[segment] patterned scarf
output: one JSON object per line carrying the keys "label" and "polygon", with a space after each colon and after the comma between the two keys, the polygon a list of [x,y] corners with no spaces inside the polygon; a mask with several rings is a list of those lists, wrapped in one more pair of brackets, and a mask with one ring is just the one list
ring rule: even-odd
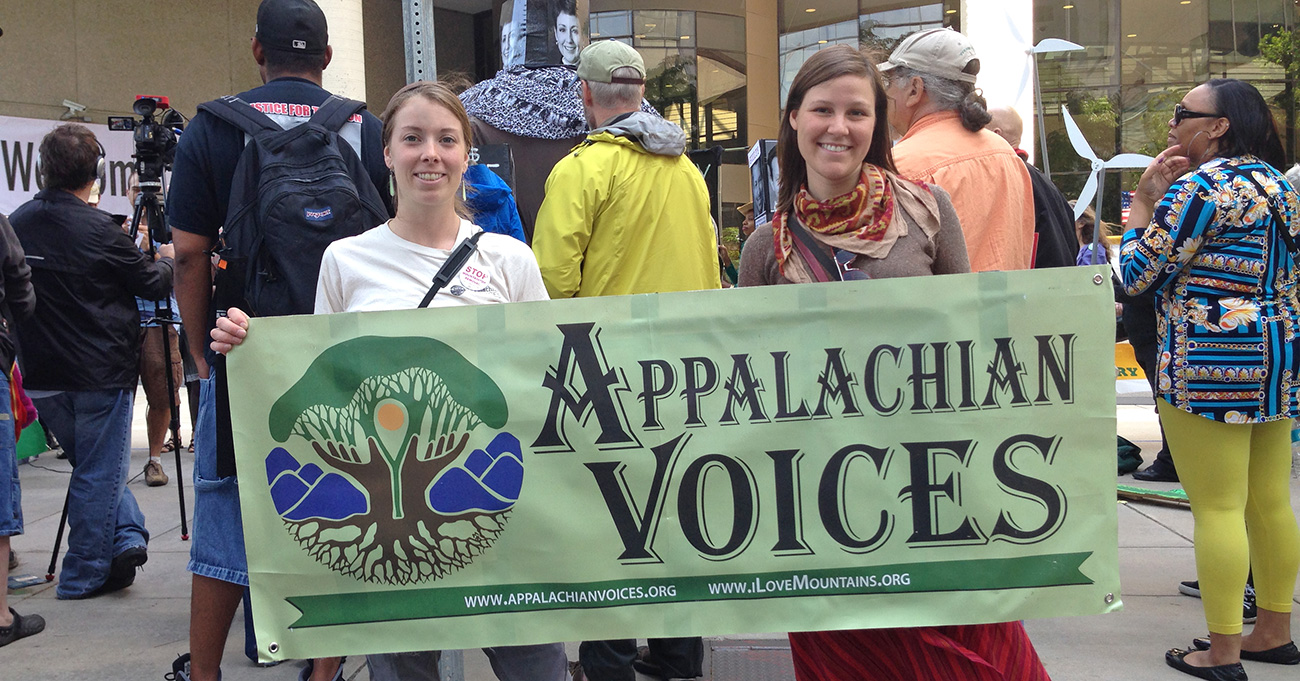
{"label": "patterned scarf", "polygon": [[780,272],[787,279],[794,282],[808,282],[817,281],[804,257],[795,250],[794,235],[788,222],[790,214],[809,230],[815,240],[832,248],[875,258],[884,258],[898,238],[908,233],[907,224],[901,216],[906,213],[928,236],[937,232],[939,221],[937,202],[926,186],[907,181],[872,164],[864,164],[860,181],[851,192],[819,202],[809,194],[805,185],[793,200],[793,210],[779,212],[773,222],[774,246]]}

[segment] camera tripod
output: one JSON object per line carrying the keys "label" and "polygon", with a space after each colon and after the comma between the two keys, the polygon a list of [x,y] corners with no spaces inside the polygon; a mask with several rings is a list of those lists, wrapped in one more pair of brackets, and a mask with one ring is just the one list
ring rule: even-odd
{"label": "camera tripod", "polygon": [[[148,324],[157,324],[165,331],[160,335],[163,351],[165,380],[170,411],[168,431],[174,444],[173,451],[175,459],[180,517],[181,539],[186,542],[189,538],[181,457],[179,386],[175,382],[170,334],[177,331],[176,326],[180,320],[174,313],[169,296],[155,302],[155,316],[148,320]],[[157,256],[152,233],[165,233],[166,222],[161,202],[162,183],[160,179],[149,181],[141,177],[139,184],[140,189],[134,209],[131,225],[131,237],[136,239],[142,225],[147,225],[145,236],[147,247],[146,253],[152,258]]]}

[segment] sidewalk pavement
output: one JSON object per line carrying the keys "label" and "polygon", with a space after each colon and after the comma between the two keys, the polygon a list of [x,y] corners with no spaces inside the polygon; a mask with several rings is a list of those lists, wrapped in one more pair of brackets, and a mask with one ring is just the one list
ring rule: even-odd
{"label": "sidewalk pavement", "polygon": [[[176,483],[184,479],[189,510],[193,502],[189,468],[193,456],[183,451],[184,475],[176,476],[173,454],[164,454],[165,469],[172,480],[166,487],[148,488],[139,474],[129,483],[145,514],[152,534],[149,559],[131,589],[86,601],[57,601],[52,582],[10,594],[11,605],[21,613],[40,613],[49,622],[44,633],[0,649],[0,677],[6,681],[156,680],[169,670],[173,659],[188,649],[190,574],[185,570],[190,544],[181,541]],[[1206,634],[1200,601],[1177,594],[1178,581],[1195,578],[1191,514],[1187,509],[1143,503],[1119,504],[1119,555],[1124,609],[1117,614],[1027,621],[1026,626],[1051,676],[1058,681],[1191,678],[1164,665],[1163,652],[1170,647],[1187,647],[1193,637]],[[11,542],[23,561],[13,574],[45,574],[71,467],[47,453],[20,469],[27,532]],[[714,681],[792,679],[786,639],[782,633],[706,638],[706,678]],[[225,681],[289,681],[298,677],[298,662],[261,670],[243,656],[242,615],[238,615],[227,644],[223,672]],[[1151,406],[1122,405],[1117,408],[1119,433],[1141,446],[1149,462],[1160,442]],[[1253,681],[1296,680],[1297,668],[1247,662],[1247,671]],[[143,420],[143,395],[137,396],[132,470],[140,472],[147,458]],[[463,653],[465,680],[490,681],[495,678],[480,651]],[[368,680],[362,658],[351,658],[345,666],[345,677],[351,681]],[[1300,508],[1300,482],[1293,478],[1293,504]],[[188,411],[183,409],[183,439],[189,444]],[[570,659],[576,659],[576,643],[570,643]],[[1173,484],[1151,484],[1158,488],[1175,488]]]}

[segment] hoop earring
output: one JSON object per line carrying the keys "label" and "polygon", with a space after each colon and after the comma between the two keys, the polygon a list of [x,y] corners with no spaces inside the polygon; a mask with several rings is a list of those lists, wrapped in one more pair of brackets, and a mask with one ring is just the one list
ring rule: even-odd
{"label": "hoop earring", "polygon": [[[1202,134],[1208,134],[1204,131],[1199,131],[1193,136],[1192,140],[1188,142],[1188,147],[1186,151],[1190,155],[1192,143]],[[1202,154],[1198,156],[1196,163],[1197,166],[1204,162],[1203,158],[1206,152],[1208,152],[1208,142],[1205,150],[1203,150]]]}

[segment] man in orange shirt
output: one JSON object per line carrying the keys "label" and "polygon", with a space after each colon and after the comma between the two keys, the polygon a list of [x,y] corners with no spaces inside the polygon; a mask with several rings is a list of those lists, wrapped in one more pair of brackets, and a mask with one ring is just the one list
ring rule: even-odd
{"label": "man in orange shirt", "polygon": [[888,81],[891,127],[901,138],[892,150],[898,173],[910,179],[935,184],[948,191],[963,228],[972,271],[1027,269],[1032,265],[1035,220],[1031,180],[1024,164],[1005,140],[983,127],[991,120],[984,98],[974,90],[980,62],[967,37],[950,29],[931,29],[909,35],[880,67]]}

